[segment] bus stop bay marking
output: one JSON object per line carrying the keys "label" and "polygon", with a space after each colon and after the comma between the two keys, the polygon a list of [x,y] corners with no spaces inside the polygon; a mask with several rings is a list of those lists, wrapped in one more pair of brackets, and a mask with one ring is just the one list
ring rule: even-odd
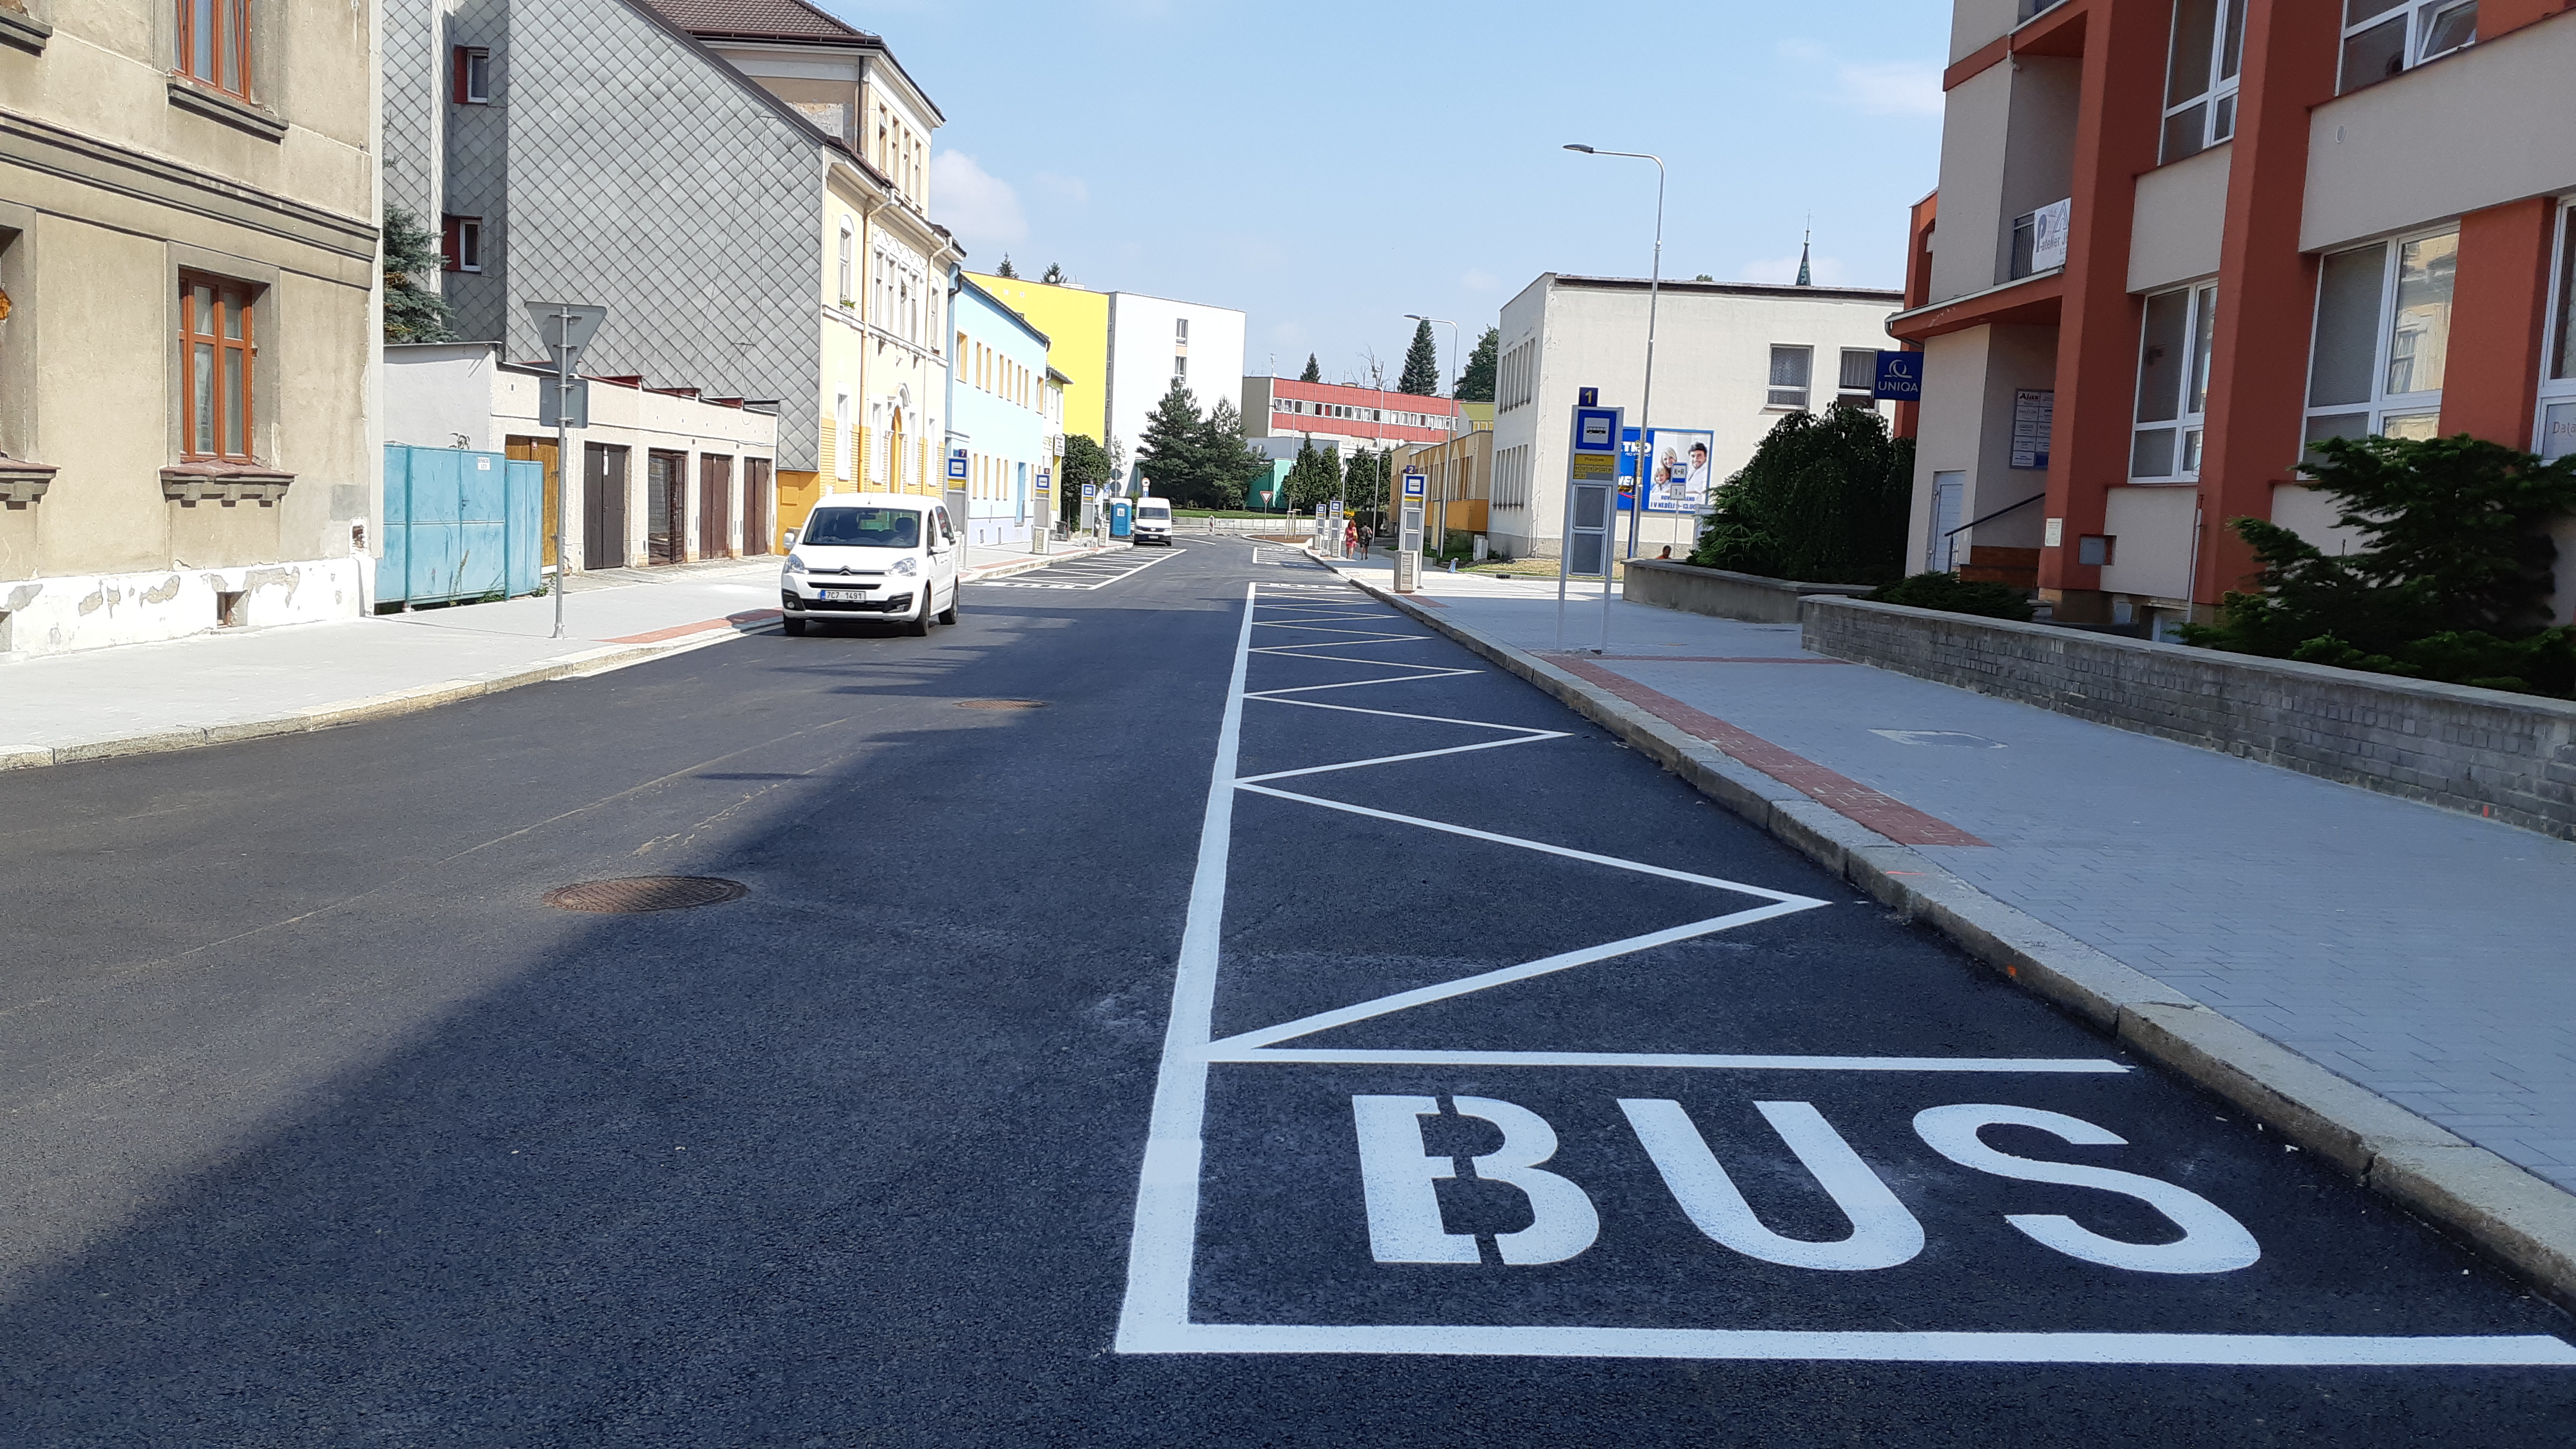
{"label": "bus stop bay marking", "polygon": [[[1283,1045],[1330,1027],[1824,906],[1816,898],[1286,790],[1274,782],[1547,741],[1566,732],[1350,704],[1351,692],[1483,672],[1393,661],[1427,637],[1393,629],[1394,617],[1289,591],[1302,586],[1247,584],[1212,766],[1139,1182],[1116,1345],[1124,1353],[1329,1353],[2128,1364],[2576,1364],[2576,1348],[2548,1335],[2391,1336],[2010,1331],[1874,1331],[1615,1327],[1577,1324],[1203,1323],[1191,1318],[1210,1077],[1218,1065],[1396,1064],[1582,1069],[1642,1066],[1842,1072],[2118,1073],[2120,1063],[2099,1061],[1567,1052],[1347,1051]],[[1219,1039],[1212,1033],[1236,801],[1247,793],[1708,888],[1754,903],[1671,927],[1377,998]],[[1335,709],[1486,731],[1483,740],[1245,777],[1238,768],[1248,704]],[[1491,1175],[1537,1184],[1553,1206],[1512,1251],[1526,1264],[1581,1251],[1598,1225],[1583,1189],[1542,1166],[1554,1150],[1554,1131],[1527,1110],[1489,1096],[1451,1100],[1461,1110],[1502,1116],[1507,1140]],[[1420,1201],[1443,1160],[1423,1150],[1418,1095],[1353,1106],[1355,1127],[1378,1159],[1362,1173],[1379,1175],[1392,1241],[1457,1251]],[[1820,1253],[1840,1246],[1759,1238],[1744,1223],[1686,1141],[1662,1098],[1631,1098],[1620,1106],[1668,1184],[1698,1206],[1692,1220],[1784,1253]],[[1820,1181],[1833,1173],[1860,1244],[1839,1249],[1860,1264],[1888,1257],[1907,1241],[1893,1214],[1853,1177],[1800,1104],[1771,1103],[1764,1116]],[[1917,1135],[1962,1166],[1999,1175],[2080,1170],[2124,1178],[2140,1197],[2157,1179],[1997,1154],[1978,1162],[1973,1115],[2031,1110],[1967,1103],[1917,1114]],[[1355,677],[1255,691],[1247,687],[1256,653],[1274,668],[1291,659],[1344,665]],[[2187,1230],[2180,1243],[2218,1263],[2246,1250],[2212,1219],[2185,1222],[2176,1198],[2149,1202]],[[2036,1216],[2011,1224],[2025,1236],[2067,1252],[2070,1244],[2117,1252],[2063,1233],[2064,1220]],[[2111,1134],[2093,1124],[2047,1112],[2066,1141],[2105,1141]],[[1337,626],[1339,637],[1270,644],[1300,631],[1269,626]]]}

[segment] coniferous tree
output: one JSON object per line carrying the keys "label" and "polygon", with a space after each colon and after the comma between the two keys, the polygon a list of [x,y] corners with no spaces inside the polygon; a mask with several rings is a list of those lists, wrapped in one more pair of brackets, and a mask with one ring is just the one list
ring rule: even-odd
{"label": "coniferous tree", "polygon": [[1322,381],[1319,364],[1314,354],[1311,353],[1299,378],[1302,383],[1318,383]]}
{"label": "coniferous tree", "polygon": [[1494,402],[1499,349],[1499,327],[1488,327],[1472,349],[1458,381],[1454,395],[1459,401]]}
{"label": "coniferous tree", "polygon": [[1112,469],[1108,453],[1099,443],[1086,435],[1070,434],[1065,439],[1060,478],[1057,485],[1061,512],[1068,521],[1079,520],[1083,485],[1101,485],[1105,493]]}
{"label": "coniferous tree", "polygon": [[1390,455],[1386,450],[1355,449],[1344,469],[1342,495],[1348,514],[1374,516],[1384,512]]}
{"label": "coniferous tree", "polygon": [[1177,376],[1150,414],[1135,457],[1143,476],[1160,496],[1179,499],[1183,489],[1194,486],[1202,475],[1202,438],[1206,423],[1191,393]]}
{"label": "coniferous tree", "polygon": [[1301,511],[1307,511],[1338,496],[1340,489],[1340,471],[1329,451],[1316,449],[1311,437],[1304,438],[1286,480],[1289,505]]}
{"label": "coniferous tree", "polygon": [[1252,480],[1269,470],[1269,459],[1248,445],[1239,412],[1230,400],[1220,399],[1210,412],[1198,438],[1198,475],[1192,482],[1192,494],[1182,500],[1196,506],[1225,509],[1241,508]]}
{"label": "coniferous tree", "polygon": [[383,339],[390,343],[446,341],[452,337],[450,306],[440,294],[415,280],[416,275],[437,273],[444,264],[434,237],[402,208],[387,208],[383,224],[383,268],[385,285]]}
{"label": "coniferous tree", "polygon": [[1040,282],[1052,285],[1062,285],[1066,280],[1066,274],[1060,263],[1050,263],[1040,278]]}
{"label": "coniferous tree", "polygon": [[1008,279],[1017,279],[1018,275],[1013,266],[1007,253],[1000,260],[995,273],[997,277]]}
{"label": "coniferous tree", "polygon": [[1417,396],[1439,396],[1441,382],[1436,346],[1430,321],[1418,321],[1416,331],[1409,345],[1401,368],[1396,391]]}
{"label": "coniferous tree", "polygon": [[1772,427],[1749,462],[1717,491],[1690,561],[1705,566],[1778,578],[1864,584],[1888,583],[1902,575],[1914,468],[1914,440],[1892,437],[1886,420],[1872,408],[1834,407],[1821,414],[1790,413]]}

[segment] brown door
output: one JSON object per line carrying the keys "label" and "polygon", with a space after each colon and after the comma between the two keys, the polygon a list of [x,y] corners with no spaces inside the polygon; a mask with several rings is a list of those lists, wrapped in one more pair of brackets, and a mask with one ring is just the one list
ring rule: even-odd
{"label": "brown door", "polygon": [[647,526],[647,564],[652,565],[676,564],[685,560],[686,538],[686,454],[656,450],[649,453],[646,486]]}
{"label": "brown door", "polygon": [[701,454],[699,468],[698,558],[713,559],[732,556],[731,535],[732,457]]}
{"label": "brown door", "polygon": [[583,505],[583,567],[587,570],[625,566],[628,448],[594,443],[587,445]]}
{"label": "brown door", "polygon": [[775,515],[771,495],[771,460],[764,458],[747,458],[742,461],[742,552],[753,556],[770,554],[774,545],[773,519]]}

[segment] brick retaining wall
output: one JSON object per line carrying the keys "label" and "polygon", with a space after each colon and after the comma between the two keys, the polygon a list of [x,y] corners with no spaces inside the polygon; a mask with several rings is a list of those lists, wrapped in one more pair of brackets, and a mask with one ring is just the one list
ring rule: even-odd
{"label": "brick retaining wall", "polygon": [[1803,645],[1812,651],[2426,802],[2493,818],[2563,838],[2576,838],[2576,703],[1891,605],[1810,596],[1799,603]]}
{"label": "brick retaining wall", "polygon": [[1629,559],[1621,596],[1630,602],[1744,621],[1772,623],[1799,623],[1798,600],[1807,595],[1855,596],[1869,591],[1870,586],[1789,581],[1663,560]]}

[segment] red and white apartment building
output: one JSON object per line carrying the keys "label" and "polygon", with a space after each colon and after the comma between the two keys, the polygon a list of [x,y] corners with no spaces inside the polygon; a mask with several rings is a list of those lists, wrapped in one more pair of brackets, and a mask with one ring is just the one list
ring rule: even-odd
{"label": "red and white apartment building", "polygon": [[1462,428],[1460,405],[1453,399],[1268,376],[1245,377],[1240,405],[1246,431],[1254,445],[1275,458],[1292,458],[1301,440],[1310,438],[1320,447],[1330,443],[1341,456],[1361,447],[1372,451],[1445,443]]}
{"label": "red and white apartment building", "polygon": [[[2576,0],[1955,0],[1939,190],[1914,209],[1906,304],[1888,331],[1925,352],[1921,403],[1898,410],[1919,444],[1910,566],[2035,585],[2061,620],[2169,625],[2247,584],[2255,562],[2227,520],[2269,518],[2335,552],[2334,508],[2296,474],[2306,443],[2331,436],[2471,434],[2554,456],[2576,450],[2576,245],[2569,214],[2576,197]],[[2576,605],[2576,526],[2562,530],[2558,617]]]}

